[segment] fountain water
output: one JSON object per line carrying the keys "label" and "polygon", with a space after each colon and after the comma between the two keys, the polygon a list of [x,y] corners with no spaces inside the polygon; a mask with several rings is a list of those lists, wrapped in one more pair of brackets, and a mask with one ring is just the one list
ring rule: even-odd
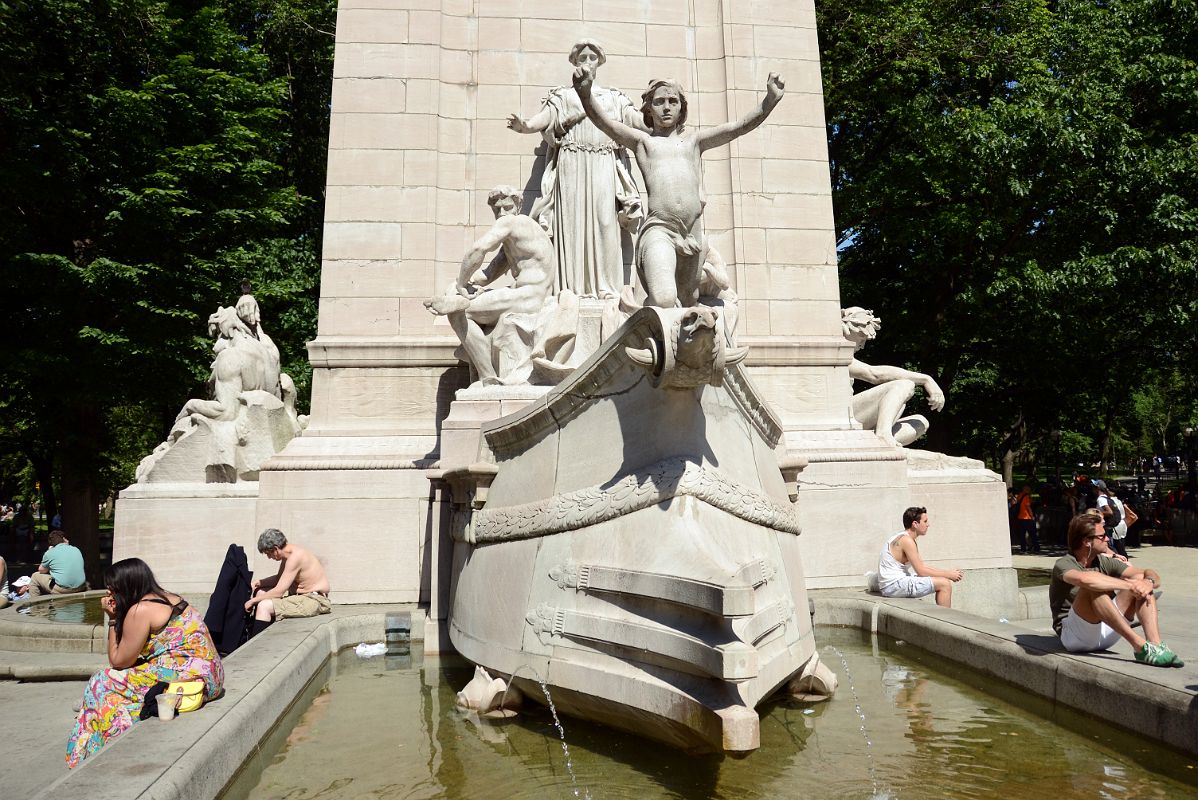
{"label": "fountain water", "polygon": [[[1000,797],[1011,800],[1092,798],[1198,800],[1198,778],[1186,759],[1166,754],[1142,764],[1116,746],[1123,734],[1088,718],[1046,708],[1064,728],[1024,709],[1041,707],[1035,701],[1013,704],[974,690],[984,679],[908,646],[851,629],[819,628],[820,641],[836,649],[830,660],[852,676],[853,692],[816,705],[785,698],[762,709],[762,748],[746,757],[697,756],[581,720],[570,723],[570,772],[562,771],[553,714],[534,706],[517,718],[480,729],[455,712],[454,691],[473,669],[458,658],[425,656],[414,645],[412,668],[390,672],[348,654],[335,659],[326,691],[297,721],[278,754],[267,753],[265,771],[248,776],[240,795],[262,800],[320,795],[323,800],[346,800],[353,797],[543,798],[575,795],[576,789],[598,800],[688,798],[752,800],[797,795],[816,800],[927,796]],[[858,705],[868,717],[869,759],[865,758]]]}

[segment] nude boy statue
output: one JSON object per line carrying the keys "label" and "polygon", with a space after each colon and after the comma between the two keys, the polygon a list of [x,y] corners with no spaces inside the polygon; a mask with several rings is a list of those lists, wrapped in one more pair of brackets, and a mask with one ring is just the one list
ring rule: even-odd
{"label": "nude boy statue", "polygon": [[[553,288],[555,275],[553,245],[542,227],[529,216],[520,214],[521,192],[513,187],[502,185],[491,190],[487,200],[497,218],[492,228],[475,242],[462,261],[458,279],[444,295],[427,300],[424,305],[433,315],[446,315],[484,385],[499,383],[504,376],[499,374],[492,355],[493,346],[490,334],[503,315],[510,313],[536,313],[544,307]],[[515,281],[512,287],[482,288],[509,272]],[[480,269],[488,253],[499,246],[500,252],[485,269]]]}
{"label": "nude boy statue", "polygon": [[702,189],[701,153],[722,146],[754,129],[764,121],[784,95],[784,82],[773,72],[766,82],[766,95],[759,107],[738,121],[695,132],[683,128],[687,114],[686,98],[680,86],[673,80],[654,80],[642,96],[642,113],[649,132],[643,132],[604,115],[592,99],[593,72],[583,63],[574,70],[573,82],[589,119],[615,142],[633,151],[646,183],[648,213],[637,240],[637,260],[649,305],[666,308],[696,305],[702,273],[703,246],[700,219],[705,202]]}

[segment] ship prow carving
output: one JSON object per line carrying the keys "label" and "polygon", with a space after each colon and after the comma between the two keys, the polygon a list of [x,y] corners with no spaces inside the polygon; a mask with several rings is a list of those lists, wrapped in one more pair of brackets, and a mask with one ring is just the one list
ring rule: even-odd
{"label": "ship prow carving", "polygon": [[717,310],[643,308],[565,382],[531,406],[484,426],[478,464],[458,476],[459,489],[471,496],[455,528],[454,584],[448,631],[454,645],[466,659],[511,679],[531,697],[541,696],[528,674],[546,680],[558,709],[693,750],[748,751],[759,746],[757,706],[803,672],[819,672],[799,553],[794,484],[803,461],[779,465],[774,451],[782,429],[742,369],[745,351],[730,345]]}

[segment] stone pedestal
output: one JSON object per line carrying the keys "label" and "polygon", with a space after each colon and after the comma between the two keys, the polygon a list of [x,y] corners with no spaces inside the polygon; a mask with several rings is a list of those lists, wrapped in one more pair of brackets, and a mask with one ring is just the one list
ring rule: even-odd
{"label": "stone pedestal", "polygon": [[[197,599],[208,596],[212,592],[229,544],[245,547],[248,555],[255,553],[258,532],[255,518],[259,486],[254,481],[228,484],[160,483],[135,484],[120,492],[116,507],[112,561],[136,556],[149,564],[160,584],[171,591]],[[274,574],[277,565],[268,572]]]}
{"label": "stone pedestal", "polygon": [[451,515],[455,504],[461,513],[468,495],[453,477],[479,461],[483,426],[503,416],[516,412],[541,399],[550,391],[551,387],[496,387],[472,387],[459,390],[442,425],[441,458],[439,468],[428,473],[441,504],[443,524],[430,532],[428,566],[428,595],[429,611],[426,618],[425,653],[453,651],[446,624],[450,607],[451,570],[453,551]]}

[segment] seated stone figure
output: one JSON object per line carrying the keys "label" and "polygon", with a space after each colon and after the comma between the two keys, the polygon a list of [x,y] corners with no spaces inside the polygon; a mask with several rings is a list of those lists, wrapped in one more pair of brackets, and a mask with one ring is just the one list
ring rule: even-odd
{"label": "seated stone figure", "polygon": [[[931,376],[892,366],[880,365],[872,366],[854,358],[849,367],[850,378],[874,384],[873,388],[854,394],[852,401],[852,414],[864,427],[874,429],[875,433],[887,443],[896,446],[909,445],[925,434],[929,426],[928,420],[921,415],[902,416],[906,404],[914,395],[916,387],[922,387],[927,394],[930,407],[939,412],[944,406],[944,394]],[[854,344],[857,351],[876,337],[882,321],[870,311],[860,307],[842,308],[842,330],[845,337]]]}
{"label": "seated stone figure", "polygon": [[216,337],[208,398],[187,400],[166,440],[138,465],[137,482],[177,482],[224,483],[256,479],[261,463],[279,450],[302,429],[304,421],[295,412],[296,389],[290,377],[279,371],[279,351],[261,326],[259,303],[247,290],[232,307],[219,307],[208,319],[208,334]]}
{"label": "seated stone figure", "polygon": [[[512,385],[527,383],[532,372],[532,353],[539,343],[538,333],[546,329],[556,307],[551,297],[555,275],[553,245],[543,228],[529,216],[520,213],[521,192],[511,186],[501,185],[491,190],[487,199],[495,216],[493,227],[475,242],[463,259],[458,279],[443,295],[426,300],[424,305],[432,314],[445,316],[462,343],[464,356],[472,365],[482,385]],[[513,285],[492,287],[493,283],[506,273],[512,275]],[[480,269],[487,255],[498,247],[500,251],[486,268]]]}

